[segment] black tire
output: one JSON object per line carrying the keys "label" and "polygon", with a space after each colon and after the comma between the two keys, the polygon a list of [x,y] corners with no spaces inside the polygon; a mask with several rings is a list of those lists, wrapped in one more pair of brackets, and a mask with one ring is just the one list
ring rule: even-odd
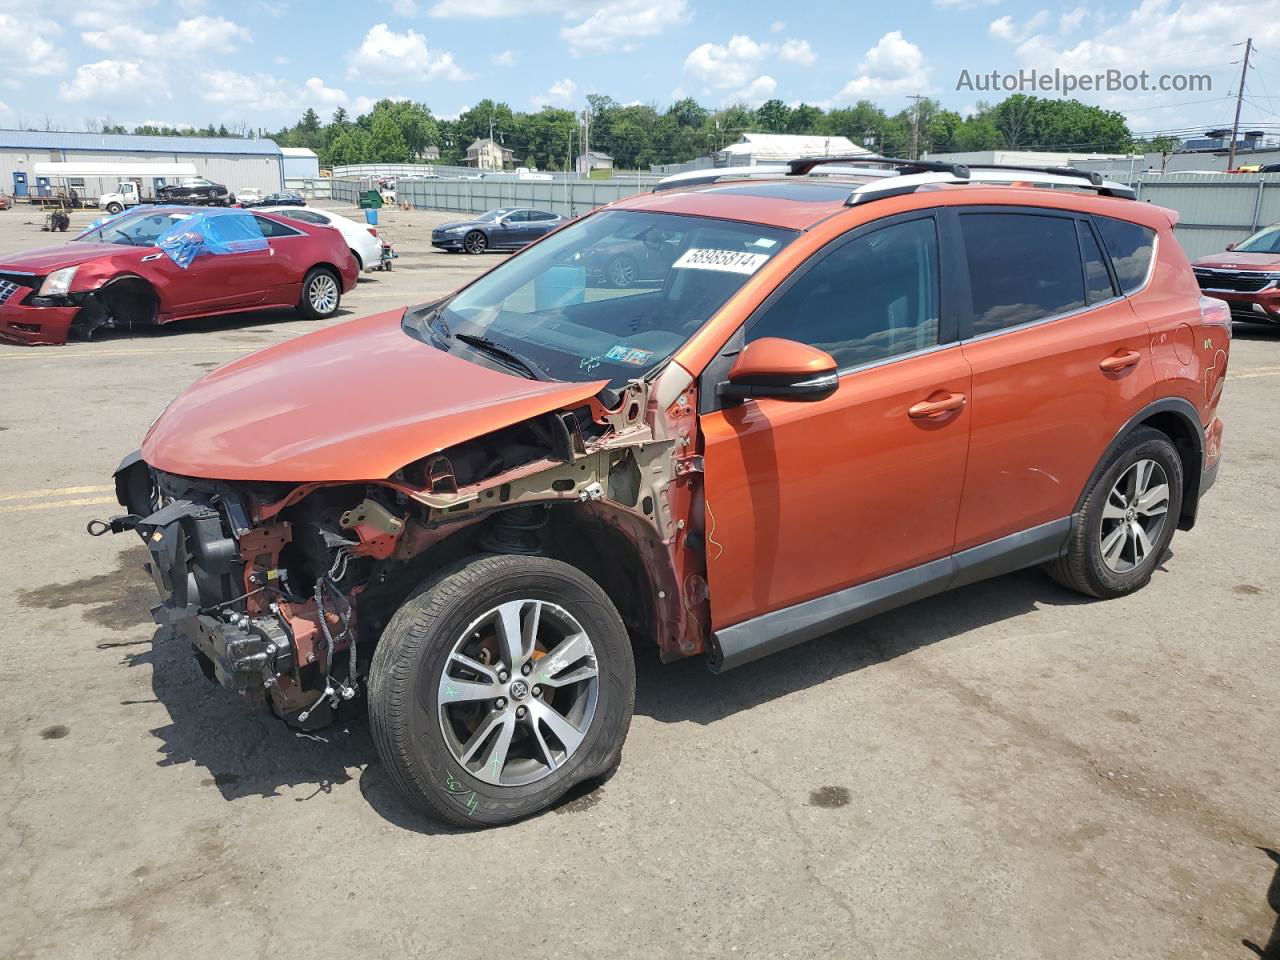
{"label": "black tire", "polygon": [[364,266],[363,261],[359,254],[353,249],[349,250],[357,267],[357,273],[360,274],[364,272]]}
{"label": "black tire", "polygon": [[634,286],[638,280],[638,268],[633,258],[626,256],[619,256],[610,261],[606,269],[606,285],[615,288],[628,288]]}
{"label": "black tire", "polygon": [[305,318],[313,320],[325,319],[334,315],[339,308],[341,301],[341,280],[332,270],[322,267],[315,267],[308,271],[303,281],[301,298],[297,309]]}
{"label": "black tire", "polygon": [[123,207],[120,203],[110,202],[106,207],[106,212],[110,215],[117,215],[123,211]]}
{"label": "black tire", "polygon": [[[1147,584],[1166,551],[1176,529],[1184,486],[1182,462],[1175,446],[1166,434],[1152,428],[1144,427],[1136,429],[1104,462],[1074,518],[1065,554],[1045,567],[1050,576],[1061,585],[1085,595],[1101,599],[1111,599],[1132,593]],[[1143,559],[1124,573],[1112,569],[1104,559],[1102,545],[1103,513],[1113,488],[1134,465],[1145,460],[1154,461],[1165,473],[1168,489],[1168,506],[1159,529]]]}
{"label": "black tire", "polygon": [[[617,767],[634,708],[635,672],[629,637],[616,609],[601,587],[578,569],[557,560],[533,556],[497,555],[473,557],[429,580],[405,602],[386,627],[374,655],[367,683],[372,735],[383,763],[406,798],[437,820],[459,826],[493,826],[513,822],[548,808],[578,783],[607,777]],[[455,758],[442,733],[437,692],[454,645],[478,617],[502,603],[518,599],[550,600],[573,616],[592,640],[599,677],[594,711],[581,744],[554,770],[523,786],[498,785],[476,777]]]}
{"label": "black tire", "polygon": [[488,243],[487,236],[481,231],[475,230],[470,232],[464,237],[463,244],[464,251],[469,254],[476,255],[485,253],[488,247]]}

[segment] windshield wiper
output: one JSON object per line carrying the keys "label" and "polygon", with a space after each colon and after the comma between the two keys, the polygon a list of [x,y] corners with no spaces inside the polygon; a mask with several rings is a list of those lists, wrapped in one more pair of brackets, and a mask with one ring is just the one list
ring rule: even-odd
{"label": "windshield wiper", "polygon": [[549,381],[550,377],[538,368],[530,361],[507,347],[485,337],[467,334],[456,334],[453,338],[499,359],[509,366],[513,366],[525,372],[531,380]]}

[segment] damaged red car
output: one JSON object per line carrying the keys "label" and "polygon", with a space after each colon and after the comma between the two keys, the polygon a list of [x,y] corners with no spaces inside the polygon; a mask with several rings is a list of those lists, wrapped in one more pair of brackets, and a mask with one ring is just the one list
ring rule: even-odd
{"label": "damaged red car", "polygon": [[[412,802],[448,823],[498,825],[546,808],[577,783],[607,777],[619,762],[634,704],[633,644],[655,645],[665,661],[705,654],[713,671],[729,670],[920,597],[1024,567],[1043,564],[1057,581],[1094,598],[1120,597],[1147,584],[1176,529],[1189,529],[1217,470],[1222,430],[1217,414],[1231,338],[1226,305],[1203,297],[1172,231],[1174,216],[1091,174],[902,162],[821,176],[821,159],[778,172],[708,172],[708,181],[630,198],[563,227],[445,299],[331,327],[237,360],[203,377],[170,405],[114,476],[126,514],[92,524],[91,533],[137,531],[161,596],[153,617],[188,638],[204,674],[304,730],[324,725],[366,700],[374,741],[389,774]],[[595,269],[594,252],[624,243],[659,247],[650,270],[620,278]]]}
{"label": "damaged red car", "polygon": [[37,345],[89,338],[97,329],[139,329],[176,320],[275,308],[295,308],[304,316],[316,320],[336,314],[343,294],[355,287],[358,271],[347,245],[336,230],[262,214],[228,210],[193,211],[191,207],[150,207],[106,219],[68,243],[0,257],[0,340]]}

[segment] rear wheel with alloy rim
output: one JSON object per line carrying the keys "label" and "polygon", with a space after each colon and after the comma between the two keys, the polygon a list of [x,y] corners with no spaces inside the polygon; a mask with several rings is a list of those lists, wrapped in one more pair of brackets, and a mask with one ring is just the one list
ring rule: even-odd
{"label": "rear wheel with alloy rim", "polygon": [[465,236],[463,243],[463,247],[468,254],[478,255],[484,253],[487,248],[487,237],[480,231],[472,231]]}
{"label": "rear wheel with alloy rim", "polygon": [[383,633],[368,677],[371,726],[381,758],[405,796],[436,818],[455,824],[497,825],[546,809],[577,783],[606,776],[617,766],[634,704],[634,667],[628,636],[614,605],[595,582],[572,566],[541,556],[491,556],[475,558],[429,582],[404,604]]}
{"label": "rear wheel with alloy rim", "polygon": [[1109,599],[1135,591],[1147,583],[1169,544],[1176,529],[1184,486],[1182,462],[1172,441],[1162,432],[1146,427],[1134,431],[1120,448],[1113,452],[1094,481],[1079,511],[1074,516],[1066,554],[1048,567],[1050,574],[1063,585],[1090,596]]}
{"label": "rear wheel with alloy rim", "polygon": [[335,275],[329,270],[322,268],[313,268],[304,279],[299,309],[302,314],[310,319],[322,319],[335,315],[341,302],[341,288]]}

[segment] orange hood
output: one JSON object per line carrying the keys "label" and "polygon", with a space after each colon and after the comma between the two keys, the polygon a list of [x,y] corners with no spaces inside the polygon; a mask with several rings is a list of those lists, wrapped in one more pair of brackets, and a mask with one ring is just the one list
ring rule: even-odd
{"label": "orange hood", "polygon": [[213,371],[180,395],[152,426],[142,444],[142,458],[153,467],[173,474],[212,479],[293,482],[382,480],[410,462],[475,437],[563,407],[579,404],[598,392],[607,382],[537,382],[468,362],[409,336],[401,328],[402,309],[340,324],[246,356]]}

